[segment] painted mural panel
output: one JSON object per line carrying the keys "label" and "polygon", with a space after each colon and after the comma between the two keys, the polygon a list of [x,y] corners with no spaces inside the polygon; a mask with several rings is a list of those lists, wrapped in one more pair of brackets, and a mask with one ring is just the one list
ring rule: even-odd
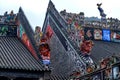
{"label": "painted mural panel", "polygon": [[53,31],[50,25],[48,25],[46,31],[46,35],[49,40],[52,36],[53,34]]}
{"label": "painted mural panel", "polygon": [[120,31],[116,30],[103,29],[99,29],[95,28],[97,29],[91,28],[84,28],[84,35],[83,35],[85,40],[96,40],[109,41],[116,42],[120,42]]}
{"label": "painted mural panel", "polygon": [[98,29],[94,29],[94,39],[97,40],[102,40],[102,30]]}
{"label": "painted mural panel", "polygon": [[38,58],[35,51],[34,50],[32,46],[26,33],[25,32],[25,31],[22,25],[20,24],[17,29],[17,36],[21,39],[24,44],[32,54],[37,60]]}
{"label": "painted mural panel", "polygon": [[110,41],[110,30],[104,29],[102,31],[103,35],[102,40],[106,41]]}
{"label": "painted mural panel", "polygon": [[94,34],[93,28],[84,28],[85,35],[84,36],[85,40],[93,40],[94,39],[94,35],[93,32]]}
{"label": "painted mural panel", "polygon": [[120,31],[111,31],[111,41],[118,42],[120,42]]}

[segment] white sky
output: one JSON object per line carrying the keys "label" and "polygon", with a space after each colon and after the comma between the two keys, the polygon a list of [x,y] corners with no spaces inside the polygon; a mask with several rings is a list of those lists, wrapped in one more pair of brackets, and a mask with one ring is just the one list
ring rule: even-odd
{"label": "white sky", "polygon": [[[97,3],[101,3],[102,1],[102,6],[101,6],[104,10],[104,11],[107,15],[107,17],[112,17],[120,19],[120,0],[52,0],[52,1],[54,4],[57,10],[60,11],[64,9],[66,9],[67,12],[71,12],[75,13],[84,12],[85,14],[85,16],[92,17],[92,16],[99,17],[100,17],[99,12],[96,5]],[[24,11],[26,16],[30,23],[33,28],[34,29],[36,25],[38,25],[42,27],[44,20],[49,0],[0,0],[0,15],[4,14],[5,11],[11,12],[9,11],[14,10],[14,13],[17,13],[20,6],[21,6]]]}

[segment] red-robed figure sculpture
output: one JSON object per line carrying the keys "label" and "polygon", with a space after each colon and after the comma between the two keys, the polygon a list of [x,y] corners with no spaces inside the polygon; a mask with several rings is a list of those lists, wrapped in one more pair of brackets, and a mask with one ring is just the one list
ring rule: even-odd
{"label": "red-robed figure sculpture", "polygon": [[80,49],[83,55],[90,55],[90,53],[92,49],[94,44],[93,41],[89,40],[85,40],[81,43],[80,48]]}

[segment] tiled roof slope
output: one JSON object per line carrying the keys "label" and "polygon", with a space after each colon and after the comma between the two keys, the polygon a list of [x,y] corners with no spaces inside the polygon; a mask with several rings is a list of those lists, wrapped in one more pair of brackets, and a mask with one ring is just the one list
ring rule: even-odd
{"label": "tiled roof slope", "polygon": [[62,76],[64,75],[62,74],[51,74],[50,76],[50,80],[69,80],[69,77]]}
{"label": "tiled roof slope", "polygon": [[100,63],[98,62],[103,58],[109,57],[113,55],[114,54],[115,54],[119,56],[120,56],[120,43],[111,42],[99,41],[94,41],[94,46],[92,50],[91,55],[93,59],[96,63]]}
{"label": "tiled roof slope", "polygon": [[9,69],[25,70],[36,71],[42,71],[43,69],[43,68],[42,64],[37,61],[31,54],[27,49],[19,40],[17,37],[0,37],[0,68]]}

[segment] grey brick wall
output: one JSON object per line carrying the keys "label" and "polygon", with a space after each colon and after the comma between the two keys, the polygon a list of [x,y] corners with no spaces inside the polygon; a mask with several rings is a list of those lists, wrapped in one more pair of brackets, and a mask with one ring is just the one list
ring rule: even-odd
{"label": "grey brick wall", "polygon": [[[68,76],[74,71],[78,70],[78,72],[81,68],[80,65],[81,67],[80,63],[81,65],[80,61],[81,63],[79,56],[74,53],[76,53],[68,44],[68,51],[66,51],[66,50],[63,46],[61,42],[58,38],[55,33],[54,33],[51,39],[50,40],[49,47],[50,45],[51,53],[51,65],[50,65],[52,69],[52,73],[50,74],[59,74],[57,75],[62,74],[64,76]],[[67,42],[66,43],[67,45]]]}
{"label": "grey brick wall", "polygon": [[65,50],[63,46],[57,37],[55,33],[54,34],[51,39],[50,41],[50,45],[49,43],[51,50],[51,66],[53,70],[52,69],[53,73],[57,73],[56,72],[61,74],[65,74],[69,72],[67,71],[70,71],[70,60],[66,50]]}

